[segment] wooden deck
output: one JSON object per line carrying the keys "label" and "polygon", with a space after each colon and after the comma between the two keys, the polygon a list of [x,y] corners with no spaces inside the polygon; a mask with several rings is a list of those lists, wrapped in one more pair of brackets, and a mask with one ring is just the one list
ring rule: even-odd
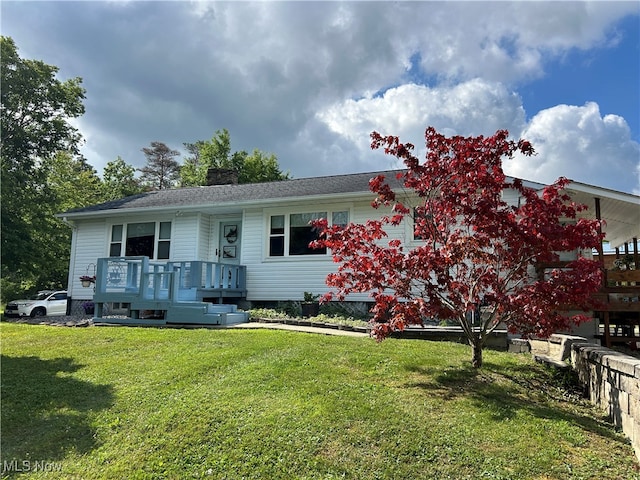
{"label": "wooden deck", "polygon": [[248,314],[238,311],[235,305],[222,305],[224,298],[246,298],[246,266],[200,261],[170,262],[150,261],[149,257],[109,257],[98,259],[94,297],[95,309],[94,320],[101,321],[106,305],[115,303],[127,306],[127,319],[117,323],[152,324],[178,323],[187,324],[224,324],[248,321]]}
{"label": "wooden deck", "polygon": [[[597,335],[605,346],[610,347],[614,344],[629,344],[640,341],[640,270],[632,267],[638,263],[631,263],[632,268],[624,267],[620,269],[605,269],[602,261],[604,274],[602,287],[595,297],[601,305],[598,310],[593,311],[594,318],[599,322]],[[559,268],[566,268],[570,261],[560,261],[537,265],[538,276],[543,276],[549,270]],[[573,310],[572,306],[566,306],[565,310]]]}

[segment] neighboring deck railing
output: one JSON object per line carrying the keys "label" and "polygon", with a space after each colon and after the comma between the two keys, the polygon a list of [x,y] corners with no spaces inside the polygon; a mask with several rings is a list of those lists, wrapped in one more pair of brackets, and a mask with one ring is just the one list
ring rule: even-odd
{"label": "neighboring deck railing", "polygon": [[[610,347],[615,343],[640,342],[640,270],[636,269],[616,270],[609,270],[603,269],[604,276],[603,281],[603,286],[595,296],[600,306],[594,311],[594,315],[599,323],[598,334],[605,346]],[[570,261],[559,261],[550,263],[541,264],[537,266],[539,276],[545,275],[547,271],[557,268],[566,268]],[[571,310],[571,306],[567,306],[566,310]]]}
{"label": "neighboring deck railing", "polygon": [[640,269],[632,270],[605,270],[605,280],[604,285],[598,297],[603,305],[597,314],[601,321],[602,333],[604,344],[608,347],[615,343],[640,342]]}

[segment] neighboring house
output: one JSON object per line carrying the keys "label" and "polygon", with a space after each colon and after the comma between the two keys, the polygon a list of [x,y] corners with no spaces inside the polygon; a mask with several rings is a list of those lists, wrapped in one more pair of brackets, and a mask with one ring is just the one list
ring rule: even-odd
{"label": "neighboring house", "polygon": [[[369,189],[369,180],[382,172],[393,185],[396,171],[388,171],[296,179],[256,184],[227,184],[149,192],[59,214],[73,228],[68,292],[74,304],[93,299],[93,290],[82,286],[80,276],[93,275],[99,258],[112,257],[145,256],[155,261],[176,262],[202,261],[244,266],[246,270],[246,300],[250,302],[302,300],[304,291],[318,294],[326,292],[325,277],[336,269],[329,252],[309,249],[308,244],[315,237],[308,221],[325,215],[330,224],[362,223],[371,218],[379,218],[382,212],[371,207],[373,196]],[[591,208],[584,215],[594,218],[596,214],[595,198],[599,199],[598,211],[606,223],[604,230],[613,247],[627,245],[640,235],[640,197],[579,183],[571,183],[569,191],[576,201],[586,203]],[[419,240],[413,240],[413,226],[404,224],[389,232],[390,236],[399,238],[407,245],[418,245]],[[515,192],[505,191],[505,201],[515,203],[519,200]],[[363,294],[350,297],[352,301],[369,301],[368,297]],[[545,185],[529,182],[528,187],[541,188]]]}

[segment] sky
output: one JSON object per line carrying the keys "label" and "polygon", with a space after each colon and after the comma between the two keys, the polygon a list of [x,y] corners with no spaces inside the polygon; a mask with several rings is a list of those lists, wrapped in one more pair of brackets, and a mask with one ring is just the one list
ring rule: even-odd
{"label": "sky", "polygon": [[403,166],[394,158],[369,148],[372,130],[416,145],[418,157],[424,157],[424,131],[428,125],[447,135],[489,135],[506,128],[512,137],[530,140],[538,155],[504,160],[506,174],[547,184],[559,177],[640,195],[640,2],[480,2],[293,2],[83,1],[1,1],[0,31],[15,40],[20,56],[59,66],[58,79],[81,77],[86,90],[85,115],[73,121],[84,136],[83,155],[98,172],[118,156],[139,169],[147,162],[141,149],[156,140],[186,154],[183,143],[211,139],[217,130],[229,129],[232,151],[257,149],[276,155],[282,169],[296,178],[382,170]]}

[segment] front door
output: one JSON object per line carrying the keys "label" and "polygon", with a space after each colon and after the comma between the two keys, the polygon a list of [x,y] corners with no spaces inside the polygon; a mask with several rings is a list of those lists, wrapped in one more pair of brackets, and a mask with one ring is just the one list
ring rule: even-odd
{"label": "front door", "polygon": [[241,220],[229,221],[221,221],[219,224],[219,236],[218,261],[222,263],[236,264],[240,264],[241,224]]}

